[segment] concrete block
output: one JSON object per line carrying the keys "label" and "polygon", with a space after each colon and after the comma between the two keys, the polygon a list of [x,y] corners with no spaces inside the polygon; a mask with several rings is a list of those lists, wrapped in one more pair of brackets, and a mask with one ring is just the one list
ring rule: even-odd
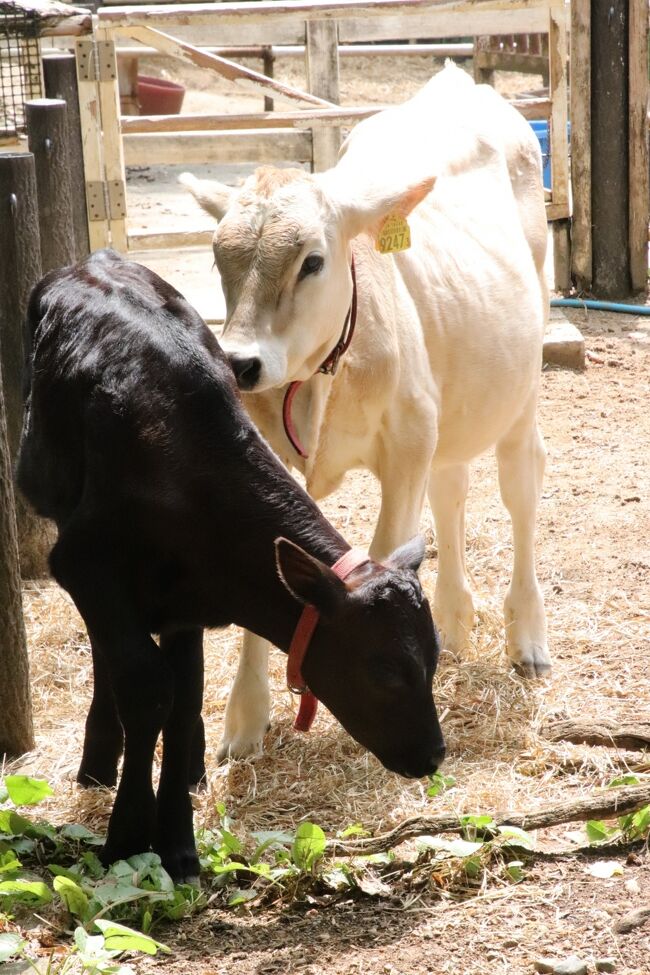
{"label": "concrete block", "polygon": [[549,323],[544,339],[543,348],[543,360],[545,364],[580,370],[585,369],[585,344],[584,339],[577,327],[566,320],[560,321],[554,320]]}

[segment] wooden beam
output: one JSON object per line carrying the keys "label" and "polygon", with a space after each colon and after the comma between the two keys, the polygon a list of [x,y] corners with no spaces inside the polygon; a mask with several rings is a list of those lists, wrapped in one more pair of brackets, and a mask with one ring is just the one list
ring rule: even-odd
{"label": "wooden beam", "polygon": [[[549,11],[549,86],[552,104],[549,137],[551,156],[551,199],[556,206],[563,207],[570,213],[567,128],[568,114],[567,81],[567,52],[566,21],[563,0],[559,4],[555,2]],[[553,248],[555,288],[566,292],[570,286],[570,224],[567,218],[556,220],[553,225]]]}
{"label": "wooden beam", "polygon": [[130,232],[128,236],[128,251],[140,251],[153,249],[180,248],[203,246],[210,246],[214,235],[214,230],[197,230],[193,231],[159,232],[140,231]]}
{"label": "wooden beam", "polygon": [[34,14],[38,19],[39,36],[53,36],[58,35],[73,36],[92,33],[92,16],[87,10],[54,0],[20,0],[20,9],[25,12]]}
{"label": "wooden beam", "polygon": [[[338,29],[336,22],[323,20],[306,22],[305,47],[305,64],[308,88],[311,93],[324,97],[331,103],[338,103],[340,99],[339,90]],[[341,128],[329,127],[312,130],[312,168],[314,172],[323,171],[332,167],[336,164],[341,143]]]}
{"label": "wooden beam", "polygon": [[112,248],[122,253],[127,251],[126,222],[126,188],[125,167],[122,138],[120,128],[120,100],[115,43],[109,31],[100,28],[97,32],[98,48],[97,58],[100,65],[100,79],[98,84],[101,114],[102,136],[102,145],[104,164],[104,178],[106,182],[106,199],[108,207],[108,222]]}
{"label": "wooden beam", "polygon": [[91,251],[108,246],[110,241],[104,190],[104,173],[101,152],[101,119],[98,86],[96,80],[89,80],[88,64],[90,59],[94,59],[94,43],[89,39],[76,41],[75,53],[77,65],[77,77],[80,121],[82,137],[89,243]]}
{"label": "wooden beam", "polygon": [[597,298],[620,299],[632,293],[629,254],[629,144],[628,81],[629,77],[628,0],[592,0],[591,38],[592,68],[591,104],[592,116],[592,291]]}
{"label": "wooden beam", "polygon": [[[518,32],[518,12],[523,11],[525,22],[532,26],[537,12],[542,13],[544,22],[539,24],[539,29],[544,30],[548,0],[315,0],[308,2],[300,0],[260,0],[260,2],[211,4],[191,3],[128,7],[108,6],[98,10],[100,26],[127,27],[132,25],[145,26],[154,22],[157,26],[241,23],[245,20],[269,23],[279,22],[294,17],[304,21],[326,19],[355,19],[363,21],[371,18],[417,16],[426,12],[464,14],[469,18],[495,13],[505,32]],[[492,32],[481,29],[481,33]]]}
{"label": "wooden beam", "polygon": [[[385,109],[387,105],[355,108],[307,109],[303,111],[214,115],[121,116],[121,126],[123,134],[176,132],[241,130],[289,128],[303,130],[326,127],[348,127]],[[510,102],[528,119],[541,119],[550,117],[551,103],[547,98],[515,99]]]}
{"label": "wooden beam", "polygon": [[568,114],[567,85],[567,52],[566,21],[564,11],[564,0],[559,4],[554,2],[549,12],[549,71],[550,91],[552,103],[549,138],[551,153],[552,183],[552,201],[559,205],[568,204],[569,197],[568,150],[567,128]]}
{"label": "wooden beam", "polygon": [[133,38],[152,45],[158,50],[168,55],[203,68],[209,68],[241,88],[268,96],[270,91],[282,99],[323,107],[332,107],[332,103],[289,86],[230,60],[209,53],[160,31],[147,27],[135,27],[128,31]]}
{"label": "wooden beam", "polygon": [[578,290],[590,290],[592,273],[591,156],[591,0],[572,0],[571,8],[570,60],[571,149],[571,177],[573,210],[571,268],[573,279]]}
{"label": "wooden beam", "polygon": [[73,193],[70,172],[66,101],[60,99],[42,98],[25,102],[25,109],[29,148],[34,156],[37,190],[42,273],[74,263],[76,253],[72,205]]}
{"label": "wooden beam", "polygon": [[[374,56],[408,57],[430,55],[436,58],[453,58],[460,59],[473,57],[473,44],[460,43],[399,43],[377,45],[373,44],[339,44],[338,49],[339,57],[361,57]],[[262,58],[264,50],[269,50],[273,58],[286,58],[305,57],[305,44],[287,45],[259,45],[200,46],[201,50],[227,58]],[[125,46],[121,44],[118,48],[118,56],[155,58],[166,56],[154,48],[141,45]]]}
{"label": "wooden beam", "polygon": [[122,116],[122,130],[124,134],[153,132],[214,131],[288,128],[308,130],[314,127],[347,127],[382,110],[386,106],[374,106],[366,108],[350,108],[314,109],[292,112],[247,113],[227,115],[177,115],[155,116]]}
{"label": "wooden beam", "polygon": [[78,189],[84,185],[83,146],[79,110],[79,97],[77,83],[75,58],[73,54],[53,49],[43,54],[43,65],[46,95],[51,98],[63,98],[67,106],[67,134],[70,175],[72,185],[75,189],[72,195],[73,221],[75,240],[75,257],[77,261],[86,257],[90,252],[85,194]]}
{"label": "wooden beam", "polygon": [[647,288],[648,260],[647,232],[650,219],[650,202],[647,113],[649,89],[648,78],[648,0],[630,0],[629,6],[629,226],[630,268],[632,291],[645,293]]}
{"label": "wooden beam", "polygon": [[284,162],[288,159],[298,162],[311,162],[312,156],[310,133],[290,130],[258,131],[193,132],[180,135],[175,133],[127,135],[123,138],[125,165],[172,164],[193,165],[207,163],[234,164],[244,162],[263,164]]}

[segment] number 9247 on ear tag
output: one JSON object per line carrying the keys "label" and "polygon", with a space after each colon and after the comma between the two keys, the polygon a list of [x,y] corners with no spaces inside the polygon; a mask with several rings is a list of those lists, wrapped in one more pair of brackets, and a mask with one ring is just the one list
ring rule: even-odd
{"label": "number 9247 on ear tag", "polygon": [[376,241],[376,249],[383,254],[387,254],[399,252],[410,248],[411,244],[410,228],[406,219],[402,216],[396,213],[391,213],[385,219],[380,228]]}

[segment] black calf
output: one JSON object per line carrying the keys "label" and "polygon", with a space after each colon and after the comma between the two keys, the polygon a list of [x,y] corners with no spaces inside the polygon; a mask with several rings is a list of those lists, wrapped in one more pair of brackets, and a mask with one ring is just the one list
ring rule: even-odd
{"label": "black calf", "polygon": [[[328,568],[349,548],[259,437],[242,408],[231,371],[214,337],[183,297],[153,273],[110,252],[98,252],[77,266],[50,273],[33,291],[28,316],[28,390],[18,474],[18,484],[40,514],[55,519],[60,535],[51,555],[52,573],[74,600],[87,625],[93,652],[95,692],[87,723],[80,782],[114,784],[123,736],[124,762],[103,856],[106,862],[154,847],[175,879],[198,874],[188,784],[203,777],[202,676],[202,628],[236,623],[266,638],[286,652],[304,602],[315,604],[322,616],[302,666],[309,687],[356,739],[374,752],[386,766],[408,776],[420,776],[435,770],[445,749],[430,691],[438,649],[429,609],[415,574],[423,553],[420,546],[403,547],[385,565],[365,564],[343,582]],[[157,798],[152,790],[151,769],[156,740],[163,733],[163,760]]]}

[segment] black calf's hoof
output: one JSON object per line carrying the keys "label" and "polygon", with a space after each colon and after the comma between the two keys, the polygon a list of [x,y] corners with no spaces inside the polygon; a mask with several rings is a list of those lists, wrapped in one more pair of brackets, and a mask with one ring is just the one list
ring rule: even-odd
{"label": "black calf's hoof", "polygon": [[111,788],[115,787],[117,780],[117,770],[109,769],[92,769],[81,766],[78,772],[76,781],[81,786],[85,788],[91,788],[104,787]]}
{"label": "black calf's hoof", "polygon": [[163,866],[175,883],[179,883],[188,884],[198,888],[199,886],[200,865],[196,851],[192,849],[172,852],[160,852],[161,861]]}
{"label": "black calf's hoof", "polygon": [[207,779],[204,774],[198,781],[190,782],[188,790],[191,795],[199,795],[205,793],[207,790]]}

